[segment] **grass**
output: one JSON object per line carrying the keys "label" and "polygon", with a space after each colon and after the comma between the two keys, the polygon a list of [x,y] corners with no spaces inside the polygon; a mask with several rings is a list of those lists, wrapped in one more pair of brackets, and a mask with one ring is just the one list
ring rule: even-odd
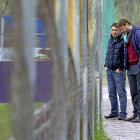
{"label": "grass", "polygon": [[109,137],[105,131],[105,129],[104,131],[105,127],[103,123],[103,118],[100,118],[100,119],[99,123],[95,125],[94,138],[96,140],[111,140],[111,138],[109,138]]}
{"label": "grass", "polygon": [[[0,118],[0,140],[6,140],[12,136],[11,120],[10,108],[10,104],[6,103],[1,103],[0,106],[0,115],[1,113]],[[94,132],[95,136],[94,134],[95,138],[93,139],[98,140],[110,140],[106,133],[105,133],[104,129],[105,127],[103,125],[103,120],[101,119],[100,118],[99,129],[97,129],[97,125],[95,125],[95,134]],[[42,103],[36,103],[34,104],[35,109],[39,108],[44,104]]]}
{"label": "grass", "polygon": [[[6,103],[0,103],[0,140],[6,140],[11,137],[12,137],[13,134],[12,133],[11,117],[11,111],[10,104]],[[34,109],[40,108],[43,104],[44,103],[38,103],[40,102],[34,104]]]}
{"label": "grass", "polygon": [[38,102],[37,101],[34,105],[34,108],[35,110],[42,107],[44,103]]}
{"label": "grass", "polygon": [[[10,108],[10,104],[6,103],[1,103],[0,106],[0,140],[7,140],[8,138],[12,137],[11,119]],[[105,126],[103,124],[103,119],[100,119],[99,125],[97,125],[96,123],[95,128],[94,139],[97,140],[110,140],[110,138],[109,138],[104,130]],[[39,108],[44,104],[42,103],[36,103],[34,104],[35,109]],[[99,129],[97,129],[98,127],[99,126]]]}
{"label": "grass", "polygon": [[102,76],[103,76],[103,83],[107,83],[106,72],[104,69]]}
{"label": "grass", "polygon": [[11,121],[10,117],[11,119],[10,114],[10,105],[6,103],[1,103],[0,106],[0,140],[5,140],[11,137],[12,135]]}

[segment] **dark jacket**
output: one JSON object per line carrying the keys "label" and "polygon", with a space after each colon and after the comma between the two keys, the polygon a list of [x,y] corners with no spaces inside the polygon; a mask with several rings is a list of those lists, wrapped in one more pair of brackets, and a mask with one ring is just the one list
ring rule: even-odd
{"label": "dark jacket", "polygon": [[123,69],[124,67],[124,44],[123,35],[122,33],[115,38],[113,38],[112,34],[108,42],[108,48],[106,56],[105,65],[109,70]]}
{"label": "dark jacket", "polygon": [[[135,25],[133,25],[132,32],[132,42],[135,49],[139,57],[139,62],[138,63],[139,69],[140,67],[140,27]],[[128,53],[127,46],[125,43],[124,47],[124,51],[125,49],[124,54],[124,68],[127,69],[128,69]]]}

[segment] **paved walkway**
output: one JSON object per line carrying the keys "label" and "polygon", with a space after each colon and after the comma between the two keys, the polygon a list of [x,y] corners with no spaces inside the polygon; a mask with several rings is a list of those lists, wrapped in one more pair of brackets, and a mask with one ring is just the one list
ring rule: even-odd
{"label": "paved walkway", "polygon": [[[108,134],[111,139],[112,140],[140,140],[140,123],[136,123],[128,122],[120,120],[117,119],[117,118],[114,118],[110,119],[104,119],[104,124],[106,133]],[[103,116],[106,115],[110,114],[110,102],[108,97],[108,93],[107,84],[103,84],[103,107],[102,105],[103,112]],[[127,117],[128,117],[132,116],[133,112],[132,114],[133,109],[131,101],[130,91],[129,89],[129,85],[126,86],[127,94],[127,113],[128,113]]]}

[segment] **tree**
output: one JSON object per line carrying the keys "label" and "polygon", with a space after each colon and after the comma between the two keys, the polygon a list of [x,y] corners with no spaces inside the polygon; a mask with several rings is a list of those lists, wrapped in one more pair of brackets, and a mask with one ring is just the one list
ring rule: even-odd
{"label": "tree", "polygon": [[115,7],[115,21],[118,22],[120,18],[125,17],[129,19],[127,20],[131,20],[129,21],[133,23],[131,24],[135,24],[140,26],[140,17],[139,13],[140,9],[139,6],[140,8],[140,0],[130,0],[132,1],[128,0],[122,0],[124,1],[120,0],[115,0],[115,5],[114,3]]}
{"label": "tree", "polygon": [[1,5],[0,6],[0,14],[4,14],[11,15],[12,13],[12,1],[10,0],[0,0]]}

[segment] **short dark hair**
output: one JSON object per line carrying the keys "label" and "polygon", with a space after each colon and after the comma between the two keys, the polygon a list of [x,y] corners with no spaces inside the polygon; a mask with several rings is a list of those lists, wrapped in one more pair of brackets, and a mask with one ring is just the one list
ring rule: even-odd
{"label": "short dark hair", "polygon": [[118,23],[114,23],[111,25],[111,29],[114,25],[117,29],[118,27]]}
{"label": "short dark hair", "polygon": [[118,24],[118,27],[125,26],[127,22],[130,26],[131,24],[131,23],[127,18],[123,17],[124,18],[121,18]]}

